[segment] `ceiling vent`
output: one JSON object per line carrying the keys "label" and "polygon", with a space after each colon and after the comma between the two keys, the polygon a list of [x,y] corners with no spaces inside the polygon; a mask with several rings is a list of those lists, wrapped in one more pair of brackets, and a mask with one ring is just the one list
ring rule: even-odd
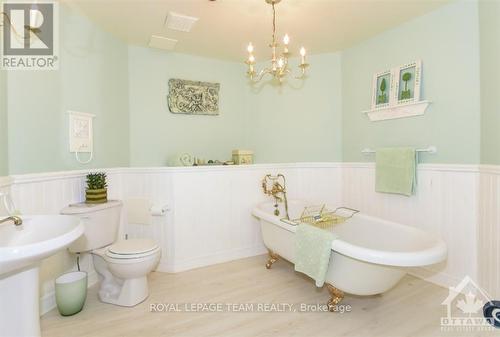
{"label": "ceiling vent", "polygon": [[173,50],[177,44],[178,40],[168,38],[156,35],[152,35],[150,39],[149,46],[150,47],[152,48],[156,48],[166,50]]}
{"label": "ceiling vent", "polygon": [[166,19],[165,24],[167,28],[178,31],[186,32],[190,32],[193,26],[199,19],[199,18],[182,15],[174,12],[169,12]]}

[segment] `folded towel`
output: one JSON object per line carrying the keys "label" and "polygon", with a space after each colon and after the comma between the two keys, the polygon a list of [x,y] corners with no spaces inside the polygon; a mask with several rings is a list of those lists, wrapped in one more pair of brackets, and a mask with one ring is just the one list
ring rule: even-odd
{"label": "folded towel", "polygon": [[375,189],[377,192],[402,194],[407,196],[411,196],[414,193],[416,184],[416,151],[412,148],[384,148],[376,151],[376,185]]}
{"label": "folded towel", "polygon": [[301,222],[298,226],[295,236],[295,270],[303,273],[314,279],[317,287],[323,286],[328,268],[331,252],[332,242],[337,236],[333,233]]}

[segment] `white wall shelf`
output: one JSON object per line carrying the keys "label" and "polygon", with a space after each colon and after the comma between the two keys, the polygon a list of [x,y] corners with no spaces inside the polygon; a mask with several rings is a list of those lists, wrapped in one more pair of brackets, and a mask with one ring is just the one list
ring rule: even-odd
{"label": "white wall shelf", "polygon": [[370,121],[377,121],[409,117],[424,115],[427,108],[431,102],[427,101],[421,101],[417,102],[390,106],[386,107],[364,111],[362,112],[367,115]]}

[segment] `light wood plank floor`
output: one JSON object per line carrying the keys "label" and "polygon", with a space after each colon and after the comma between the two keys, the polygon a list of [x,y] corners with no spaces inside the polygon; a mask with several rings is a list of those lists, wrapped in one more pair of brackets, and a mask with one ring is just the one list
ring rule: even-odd
{"label": "light wood plank floor", "polygon": [[67,337],[88,336],[119,337],[190,336],[194,337],[213,336],[352,336],[360,337],[367,336],[401,337],[406,336],[484,336],[492,333],[461,333],[440,331],[440,317],[446,314],[445,308],[439,304],[449,294],[446,289],[409,276],[405,277],[395,288],[383,295],[367,297],[346,296],[343,303],[352,305],[352,311],[345,314],[322,312],[150,312],[150,303],[291,303],[298,307],[300,303],[323,304],[329,299],[327,289],[317,289],[312,280],[293,271],[293,265],[280,259],[270,271],[265,269],[266,256],[258,256],[176,274],[152,273],[150,277],[150,297],[143,303],[133,308],[126,308],[100,303],[97,298],[97,287],[90,289],[84,311],[72,317],[61,317],[55,309],[43,316],[41,321],[43,337]]}

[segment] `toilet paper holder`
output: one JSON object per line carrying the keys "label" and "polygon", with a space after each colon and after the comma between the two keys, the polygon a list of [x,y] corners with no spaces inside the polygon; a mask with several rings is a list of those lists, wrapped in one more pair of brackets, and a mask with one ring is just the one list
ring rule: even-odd
{"label": "toilet paper holder", "polygon": [[165,216],[166,214],[170,209],[170,207],[166,204],[160,206],[156,205],[152,205],[150,209],[150,212],[152,216]]}
{"label": "toilet paper holder", "polygon": [[160,201],[153,202],[149,199],[145,198],[130,198],[124,200],[124,206],[126,214],[127,222],[131,224],[151,225],[153,217],[161,217],[166,216],[166,213],[171,209],[166,201],[158,200]]}

